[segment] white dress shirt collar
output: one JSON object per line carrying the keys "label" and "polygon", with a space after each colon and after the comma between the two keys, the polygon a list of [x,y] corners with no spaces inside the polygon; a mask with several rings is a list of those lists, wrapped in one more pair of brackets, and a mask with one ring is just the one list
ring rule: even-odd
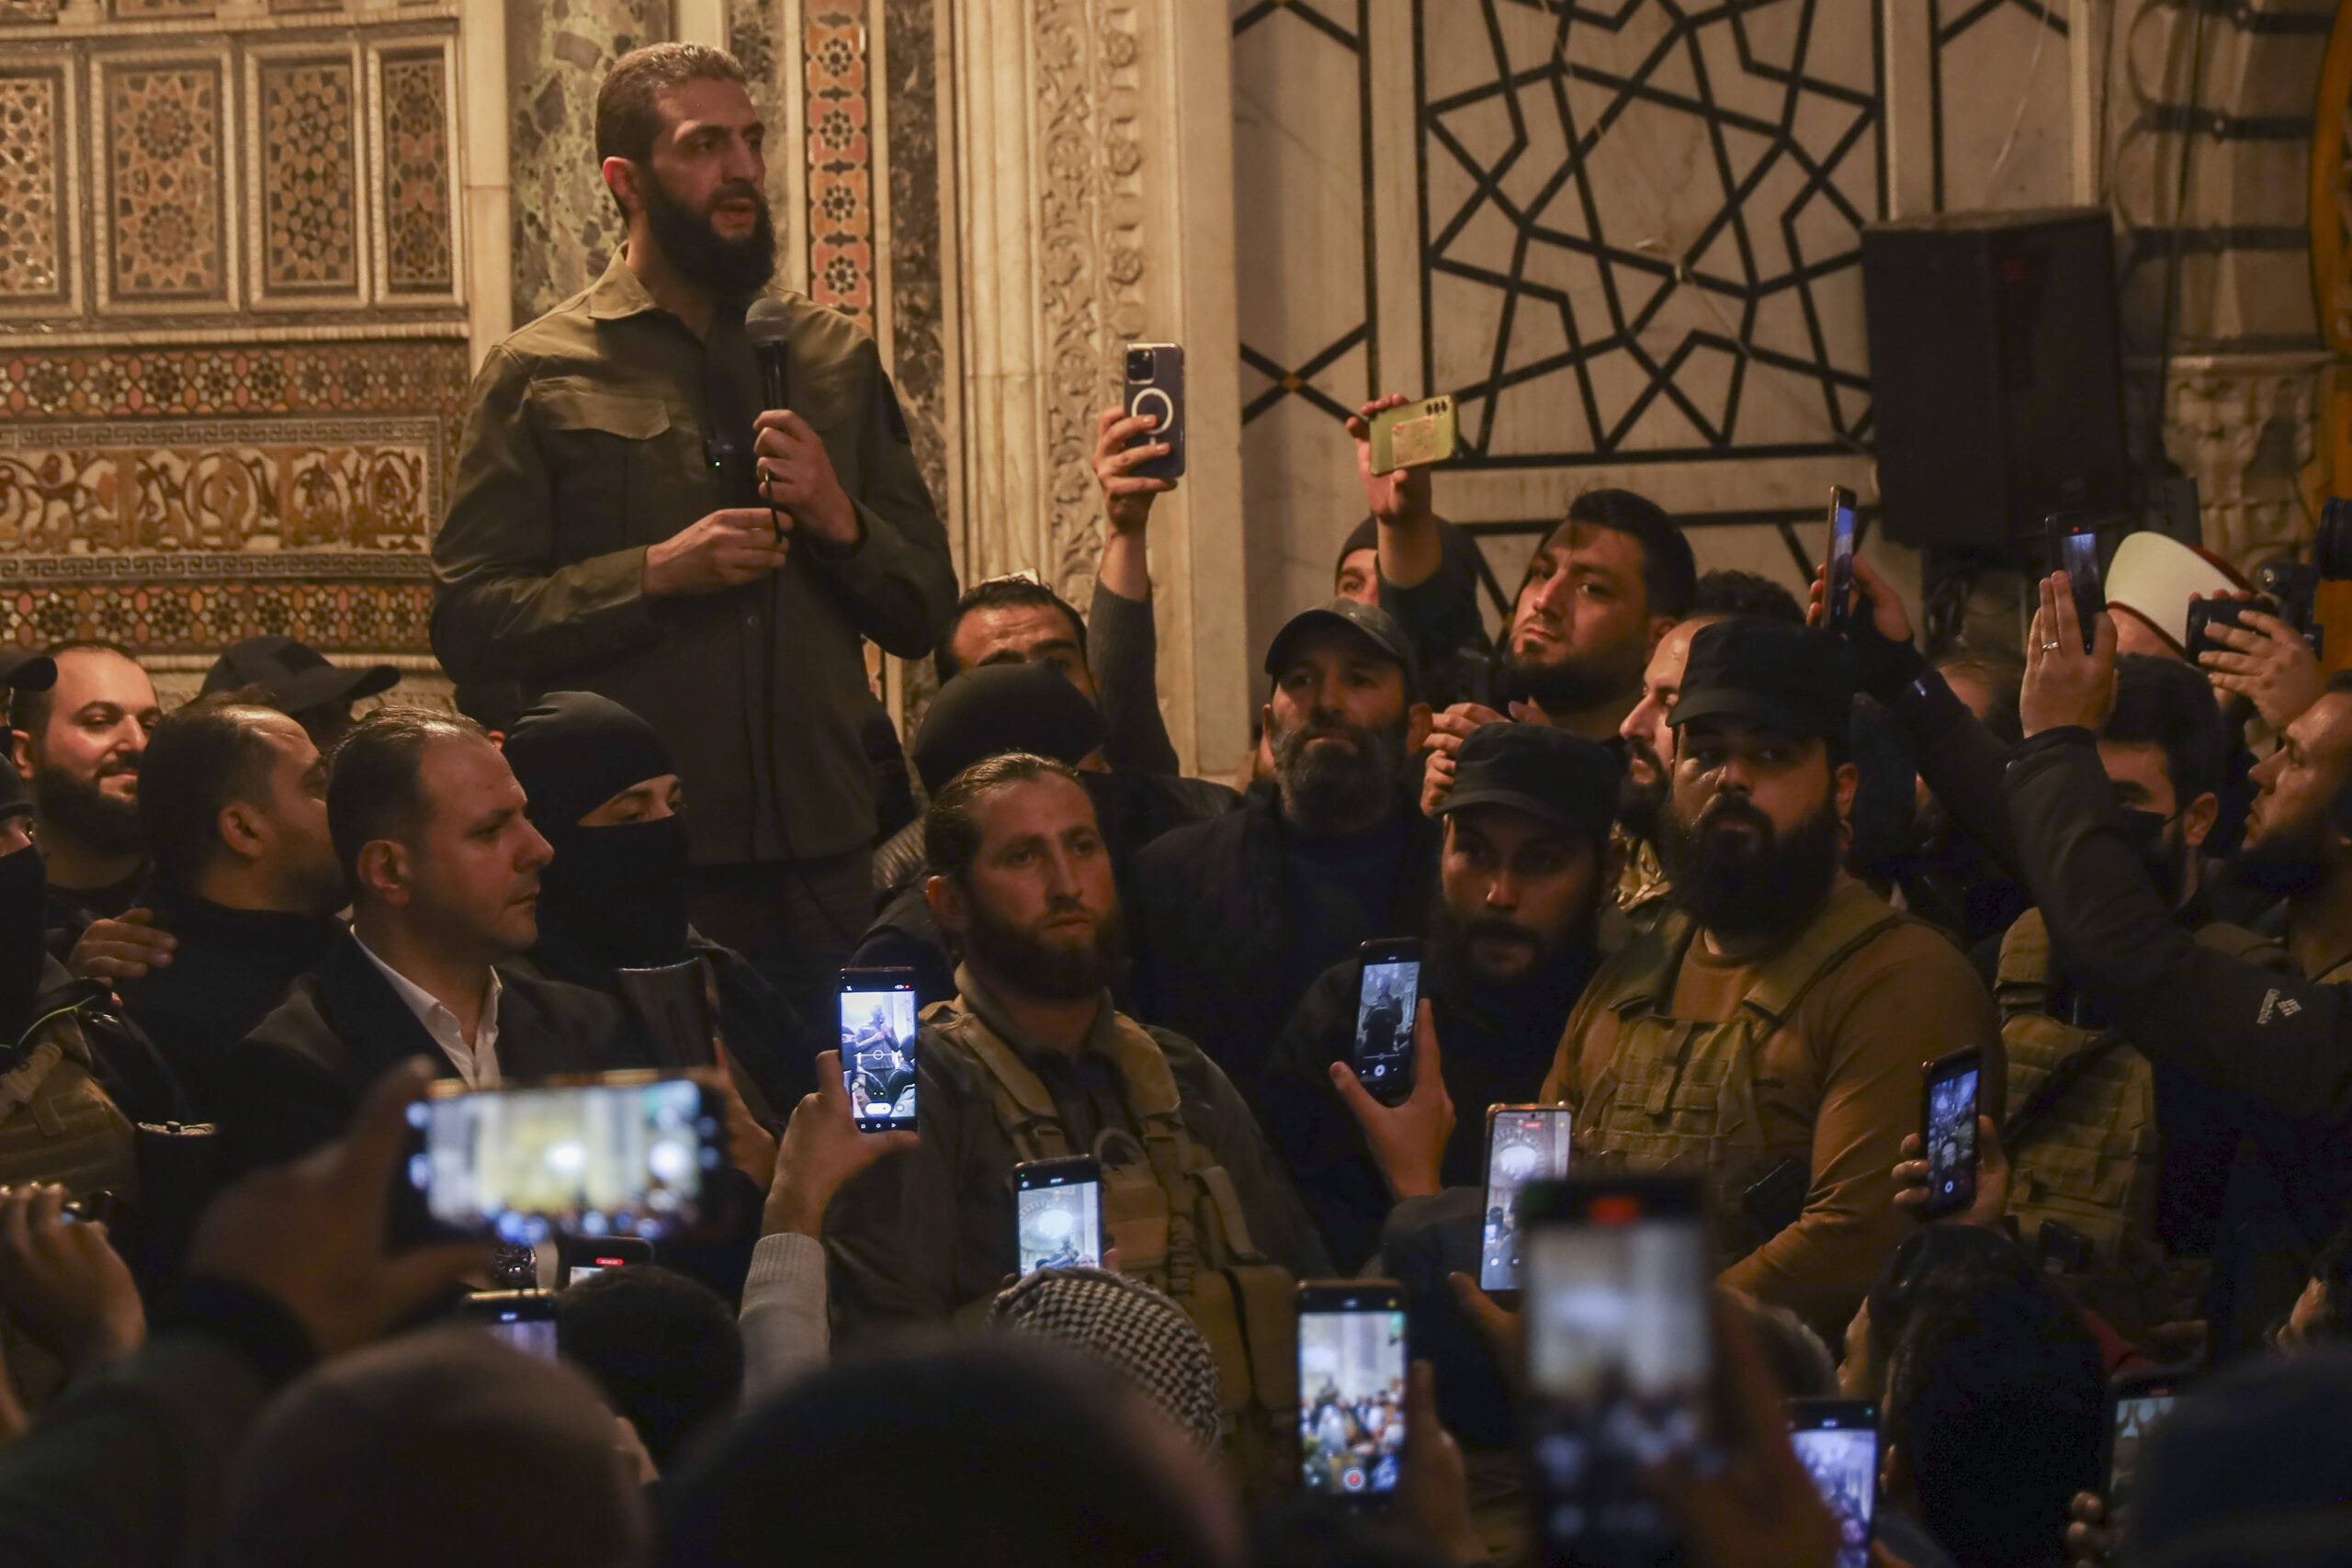
{"label": "white dress shirt collar", "polygon": [[496,1048],[498,1034],[498,1010],[503,983],[492,968],[481,999],[476,1040],[466,1042],[456,1015],[448,1007],[385,962],[369,948],[355,929],[352,936],[363,953],[382,974],[448,1059],[469,1089],[494,1088],[501,1082]]}

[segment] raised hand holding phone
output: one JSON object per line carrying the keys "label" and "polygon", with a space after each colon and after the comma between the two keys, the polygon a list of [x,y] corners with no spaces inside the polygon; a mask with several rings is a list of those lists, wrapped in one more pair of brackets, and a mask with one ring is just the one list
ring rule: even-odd
{"label": "raised hand holding phone", "polygon": [[1430,1002],[1419,1001],[1415,1021],[1415,1080],[1411,1093],[1399,1106],[1385,1106],[1374,1098],[1347,1063],[1334,1062],[1329,1070],[1335,1087],[1364,1131],[1376,1163],[1396,1200],[1430,1195],[1441,1190],[1440,1174],[1443,1152],[1455,1122],[1455,1111],[1444,1083]]}

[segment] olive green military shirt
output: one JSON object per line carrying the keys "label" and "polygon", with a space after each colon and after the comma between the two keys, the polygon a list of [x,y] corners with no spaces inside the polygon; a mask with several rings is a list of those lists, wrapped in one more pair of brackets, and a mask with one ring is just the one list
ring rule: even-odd
{"label": "olive green military shirt", "polygon": [[819,434],[860,522],[860,541],[845,552],[797,539],[784,568],[761,581],[708,595],[651,599],[642,590],[646,549],[722,507],[760,504],[752,470],[752,423],[764,403],[740,310],[722,311],[707,343],[654,301],[621,253],[595,283],[492,350],[475,379],[447,515],[434,543],[433,650],[460,688],[517,684],[526,701],[555,689],[594,691],[628,707],[660,729],[681,766],[695,862],[707,866],[824,857],[870,843],[875,829],[870,772],[858,739],[868,699],[862,640],[910,659],[931,651],[958,592],[944,530],[914,460],[903,417],[872,338],[843,315],[788,293],[787,401]]}

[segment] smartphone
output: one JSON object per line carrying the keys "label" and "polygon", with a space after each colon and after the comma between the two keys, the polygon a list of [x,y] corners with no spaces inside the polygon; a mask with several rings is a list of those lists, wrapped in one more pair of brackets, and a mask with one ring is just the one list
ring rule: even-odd
{"label": "smartphone", "polygon": [[1137,477],[1175,479],[1185,473],[1184,351],[1180,345],[1170,344],[1137,344],[1126,347],[1125,405],[1127,415],[1153,418],[1154,428],[1133,438],[1128,445],[1166,444],[1170,449],[1166,455],[1141,462],[1128,471]]}
{"label": "smartphone", "polygon": [[638,1238],[605,1236],[567,1238],[559,1246],[559,1288],[575,1284],[612,1269],[653,1263],[654,1250],[651,1242]]}
{"label": "smartphone", "polygon": [[2095,522],[2079,514],[2053,513],[2044,521],[2052,570],[2063,570],[2068,575],[2086,653],[2095,647],[2096,618],[2106,605]]}
{"label": "smartphone", "polygon": [[1024,1277],[1041,1268],[1101,1268],[1104,1251],[1101,1210],[1101,1169],[1099,1161],[1090,1156],[1020,1163],[1014,1169],[1017,1272]]}
{"label": "smartphone", "polygon": [[1413,1091],[1414,1040],[1421,963],[1419,942],[1411,938],[1368,941],[1359,947],[1359,997],[1350,1063],[1361,1083],[1375,1100],[1387,1105],[1401,1104]]}
{"label": "smartphone", "polygon": [[1837,1568],[1868,1568],[1880,1465],[1876,1407],[1869,1402],[1831,1399],[1801,1399],[1789,1402],[1792,1446],[1838,1526],[1840,1536]]}
{"label": "smartphone", "polygon": [[434,1224],[462,1235],[487,1232],[508,1246],[530,1246],[556,1235],[655,1237],[692,1227],[705,1216],[714,1177],[725,1159],[723,1108],[718,1095],[694,1080],[628,1071],[573,1081],[514,1084],[477,1090],[443,1079],[407,1111],[413,1136],[408,1175]]}
{"label": "smartphone", "polygon": [[1306,1491],[1375,1507],[1390,1500],[1399,1479],[1406,1435],[1407,1321],[1403,1286],[1392,1280],[1302,1282],[1297,1289],[1297,1343],[1302,1481]]}
{"label": "smartphone", "polygon": [[541,1290],[511,1290],[472,1292],[460,1305],[461,1316],[479,1325],[498,1338],[526,1353],[551,1360],[558,1357],[558,1339],[554,1292]]}
{"label": "smartphone", "polygon": [[1644,1476],[1657,1462],[1683,1456],[1702,1467],[1713,1463],[1713,1359],[1710,1318],[1713,1268],[1699,1178],[1656,1174],[1581,1178],[1532,1184],[1520,1196],[1525,1239],[1522,1315],[1527,1338],[1529,1486],[1545,1563],[1587,1568],[1646,1568],[1678,1551],[1677,1531]]}
{"label": "smartphone", "polygon": [[1972,1047],[1923,1065],[1921,1145],[1928,1167],[1929,1199],[1917,1213],[1924,1217],[1933,1217],[1966,1209],[1975,1199],[1982,1054]]}
{"label": "smartphone", "polygon": [[839,978],[839,1033],[842,1067],[856,1126],[861,1132],[875,1133],[916,1129],[917,1001],[913,971],[907,968],[844,968]]}
{"label": "smartphone", "polygon": [[1827,630],[1843,634],[1850,626],[1857,507],[1855,493],[1843,487],[1832,487],[1829,507],[1830,535],[1825,609]]}
{"label": "smartphone", "polygon": [[2146,1438],[2173,1411],[2189,1379],[2179,1371],[2158,1371],[2121,1376],[2112,1382],[2109,1390],[2103,1500],[2111,1520],[2129,1499]]}
{"label": "smartphone", "polygon": [[1417,403],[1399,405],[1374,415],[1369,424],[1370,472],[1381,476],[1407,468],[1430,466],[1452,458],[1458,450],[1458,416],[1453,398],[1442,394]]}
{"label": "smartphone", "polygon": [[2263,606],[2235,599],[2199,599],[2188,605],[2186,646],[2186,658],[2194,666],[2203,653],[2213,651],[2232,651],[2211,637],[2210,627],[2215,625],[2243,626],[2245,614]]}
{"label": "smartphone", "polygon": [[1518,1204],[1523,1189],[1532,1182],[1558,1180],[1567,1175],[1571,1143],[1571,1113],[1566,1106],[1532,1105],[1495,1105],[1488,1111],[1487,1154],[1479,1284],[1487,1292],[1519,1289],[1523,1258]]}

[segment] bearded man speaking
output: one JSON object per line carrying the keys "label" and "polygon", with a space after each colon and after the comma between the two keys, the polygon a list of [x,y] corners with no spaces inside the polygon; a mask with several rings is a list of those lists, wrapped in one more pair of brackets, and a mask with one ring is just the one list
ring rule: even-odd
{"label": "bearded man speaking", "polygon": [[[770,288],[776,248],[764,193],[766,134],[733,58],[704,46],[673,43],[636,51],[615,63],[597,97],[600,175],[627,222],[627,241],[594,284],[491,350],[476,379],[448,514],[434,544],[433,649],[468,701],[533,704],[552,689],[594,692],[649,719],[674,755],[689,798],[695,924],[758,964],[813,1017],[831,1010],[831,973],[869,919],[873,777],[859,739],[869,702],[862,641],[910,658],[932,649],[957,593],[945,534],[915,464],[905,421],[871,338],[844,315]],[[770,407],[745,317],[757,301],[756,327],[781,336],[786,407]]]}
{"label": "bearded man speaking", "polygon": [[1892,1171],[1905,1134],[1917,1128],[1922,1063],[1963,1047],[1984,1052],[1985,1112],[1998,1120],[2003,1053],[1993,1005],[1964,957],[1937,931],[1900,915],[1842,870],[1843,844],[1859,774],[1846,754],[1853,678],[1845,646],[1826,635],[1780,623],[1738,618],[1697,631],[1671,718],[1679,735],[1661,826],[1673,908],[1604,965],[1571,1016],[1544,1097],[1573,1107],[1579,1168],[1703,1172],[1715,1185],[1723,1283],[1794,1310],[1826,1335],[1840,1331],[1910,1223],[1893,1204]]}

